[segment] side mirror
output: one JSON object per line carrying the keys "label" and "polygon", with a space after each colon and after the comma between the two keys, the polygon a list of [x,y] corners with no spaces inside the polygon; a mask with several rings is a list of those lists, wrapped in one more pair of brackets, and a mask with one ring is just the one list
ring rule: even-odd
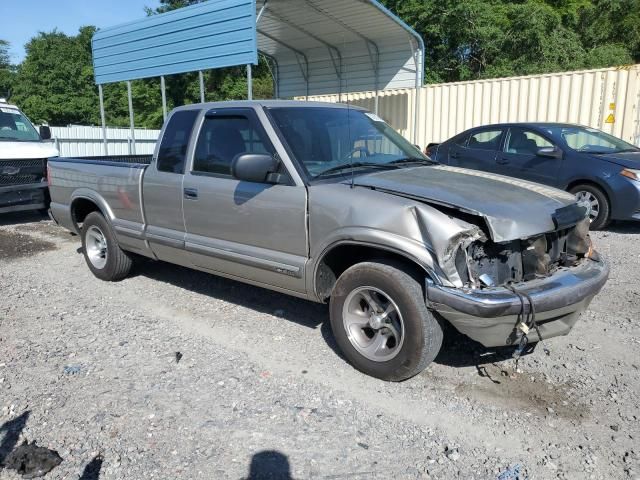
{"label": "side mirror", "polygon": [[537,150],[537,156],[545,157],[548,158],[561,159],[563,155],[563,152],[557,147],[542,147]]}
{"label": "side mirror", "polygon": [[47,140],[51,139],[52,136],[50,127],[47,125],[41,125],[39,128],[39,134],[42,140]]}
{"label": "side mirror", "polygon": [[277,183],[278,177],[277,171],[279,166],[279,161],[272,156],[267,154],[257,154],[245,153],[236,156],[233,160],[231,166],[231,173],[234,178],[243,181],[258,183]]}

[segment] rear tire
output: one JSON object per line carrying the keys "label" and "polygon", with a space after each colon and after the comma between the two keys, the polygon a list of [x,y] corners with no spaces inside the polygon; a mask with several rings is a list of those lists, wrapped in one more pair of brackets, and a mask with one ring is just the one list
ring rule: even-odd
{"label": "rear tire", "polygon": [[584,199],[591,203],[593,210],[591,214],[591,221],[590,230],[600,230],[605,228],[610,222],[610,206],[609,201],[605,193],[598,187],[588,184],[582,184],[574,186],[570,189],[570,193],[574,194],[579,199]]}
{"label": "rear tire", "polygon": [[85,260],[90,270],[97,278],[107,281],[119,281],[126,277],[129,273],[133,263],[131,257],[119,247],[110,225],[101,213],[97,212],[92,212],[88,214],[83,223],[82,232],[82,243]]}
{"label": "rear tire", "polygon": [[344,355],[355,368],[371,376],[389,381],[402,381],[417,375],[435,358],[439,351],[443,340],[442,326],[426,307],[421,283],[396,264],[381,261],[356,264],[345,271],[336,282],[330,301],[330,314],[332,330],[337,343]]}

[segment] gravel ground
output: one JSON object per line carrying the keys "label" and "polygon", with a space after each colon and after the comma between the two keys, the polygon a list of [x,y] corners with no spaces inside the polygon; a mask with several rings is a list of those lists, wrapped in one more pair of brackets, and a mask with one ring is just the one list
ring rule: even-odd
{"label": "gravel ground", "polygon": [[[518,373],[512,360],[500,352],[493,354],[455,332],[449,332],[444,352],[422,375],[398,384],[381,382],[353,370],[337,352],[329,328],[327,307],[162,263],[141,262],[131,277],[119,283],[104,283],[93,277],[84,263],[78,240],[41,217],[24,214],[4,216],[0,224],[0,460],[26,440],[56,451],[64,460],[45,477],[53,479],[175,478],[194,479],[286,478],[359,479],[449,478],[510,480],[518,478],[607,479],[640,478],[639,365],[640,337],[635,325],[640,313],[640,225],[623,224],[593,235],[597,246],[613,267],[610,281],[569,336],[549,341],[550,357],[540,349],[520,360]],[[21,478],[14,470],[0,469],[0,480]]]}

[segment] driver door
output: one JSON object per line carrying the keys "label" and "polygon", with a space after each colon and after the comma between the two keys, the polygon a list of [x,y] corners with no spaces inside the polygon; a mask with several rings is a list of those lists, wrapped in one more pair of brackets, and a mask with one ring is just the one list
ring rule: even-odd
{"label": "driver door", "polygon": [[503,150],[498,156],[496,161],[497,167],[496,172],[502,174],[552,186],[561,187],[558,175],[562,159],[556,158],[551,158],[538,155],[538,149],[545,147],[556,147],[552,142],[538,133],[521,127],[511,127],[507,133]]}
{"label": "driver door", "polygon": [[305,292],[304,271],[307,255],[306,218],[306,188],[295,184],[282,165],[282,181],[278,184],[243,182],[232,177],[230,169],[233,158],[243,153],[278,154],[264,130],[256,113],[252,108],[222,108],[207,113],[200,128],[191,166],[184,179],[184,214],[186,233],[186,247],[194,267],[257,283],[297,292]]}

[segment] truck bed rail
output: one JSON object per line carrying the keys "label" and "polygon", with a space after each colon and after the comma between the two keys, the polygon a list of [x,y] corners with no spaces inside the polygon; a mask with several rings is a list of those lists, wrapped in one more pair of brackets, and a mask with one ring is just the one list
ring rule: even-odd
{"label": "truck bed rail", "polygon": [[91,164],[140,168],[148,166],[151,162],[153,157],[152,155],[117,155],[113,156],[98,156],[76,157],[62,157],[53,159],[54,161],[67,162],[77,162]]}

